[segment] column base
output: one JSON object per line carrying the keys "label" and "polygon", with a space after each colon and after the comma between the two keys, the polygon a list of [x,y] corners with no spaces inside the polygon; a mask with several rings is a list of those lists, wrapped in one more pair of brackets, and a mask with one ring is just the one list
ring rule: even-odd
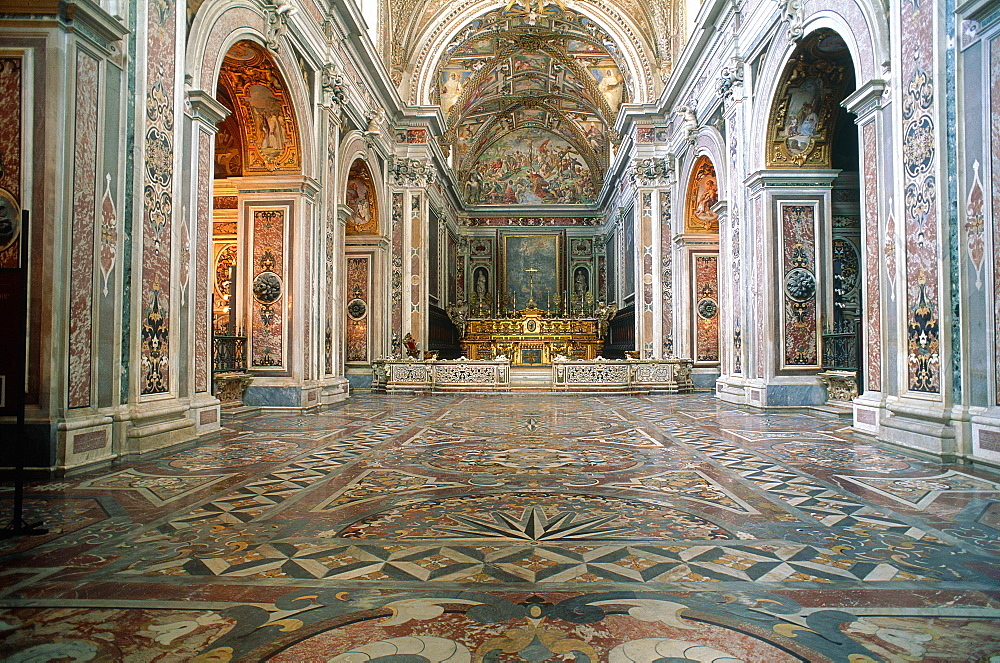
{"label": "column base", "polygon": [[939,403],[923,403],[911,400],[894,400],[890,399],[887,403],[890,416],[881,420],[880,424],[879,439],[901,447],[931,454],[940,458],[942,462],[954,462],[957,456],[956,435],[949,412]]}

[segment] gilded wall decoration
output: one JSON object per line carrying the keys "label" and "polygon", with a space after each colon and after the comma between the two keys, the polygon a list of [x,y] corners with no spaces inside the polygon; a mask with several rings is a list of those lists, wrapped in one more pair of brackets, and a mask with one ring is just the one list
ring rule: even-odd
{"label": "gilded wall decoration", "polygon": [[718,215],[711,209],[719,200],[718,186],[715,168],[708,156],[702,155],[697,158],[694,165],[688,187],[685,215],[685,232],[700,232],[719,233]]}
{"label": "gilded wall decoration", "polygon": [[176,5],[169,0],[148,3],[147,16],[147,37],[145,70],[149,73],[145,97],[145,128],[143,156],[144,161],[141,298],[140,355],[140,391],[142,395],[164,393],[170,390],[170,336],[172,241],[175,131],[174,118],[174,75],[176,68],[175,40],[177,13]]}
{"label": "gilded wall decoration", "polygon": [[818,366],[818,328],[816,262],[816,208],[811,205],[794,205],[784,204],[779,206],[782,233],[783,299],[784,351],[783,362],[785,366]]}
{"label": "gilded wall decoration", "polygon": [[231,270],[236,267],[237,261],[238,249],[237,244],[234,242],[226,244],[218,251],[215,261],[215,295],[221,299],[227,298],[230,294],[230,284]]}
{"label": "gilded wall decoration", "polygon": [[272,58],[253,42],[241,41],[234,45],[226,55],[220,72],[219,83],[233,102],[241,134],[243,173],[298,172],[302,169],[298,130],[289,92],[281,74]]}
{"label": "gilded wall decoration", "polygon": [[359,234],[378,234],[378,210],[376,193],[371,172],[367,163],[361,159],[357,159],[351,166],[348,176],[346,191],[346,204],[350,211],[346,224],[346,233],[350,235]]}
{"label": "gilded wall decoration", "polygon": [[902,175],[903,193],[903,234],[905,238],[906,296],[908,350],[907,358],[908,370],[907,388],[912,391],[937,394],[941,392],[939,344],[939,248],[937,202],[937,182],[933,167],[937,154],[932,54],[933,50],[934,13],[914,7],[910,2],[901,2],[900,9],[902,54],[900,70],[903,92],[901,101],[903,146]]}
{"label": "gilded wall decoration", "polygon": [[798,167],[831,168],[830,152],[839,105],[845,90],[853,88],[853,70],[847,45],[839,35],[829,30],[818,30],[798,48],[785,67],[769,116],[767,163],[768,167]]}

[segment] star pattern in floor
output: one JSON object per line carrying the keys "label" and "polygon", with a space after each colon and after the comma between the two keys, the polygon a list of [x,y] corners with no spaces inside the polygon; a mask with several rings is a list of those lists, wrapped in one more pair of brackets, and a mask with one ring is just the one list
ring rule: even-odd
{"label": "star pattern in floor", "polygon": [[3,660],[282,661],[550,661],[651,663],[669,661],[1000,661],[1000,478],[984,469],[939,463],[854,437],[845,421],[804,412],[760,412],[697,395],[644,397],[488,396],[358,396],[315,414],[268,413],[225,418],[223,432],[185,450],[72,478],[28,485],[28,520],[43,520],[49,535],[0,541],[0,656]]}

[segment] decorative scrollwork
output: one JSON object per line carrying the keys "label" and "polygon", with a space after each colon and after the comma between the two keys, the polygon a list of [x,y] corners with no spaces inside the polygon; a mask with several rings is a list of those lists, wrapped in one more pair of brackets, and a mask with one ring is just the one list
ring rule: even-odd
{"label": "decorative scrollwork", "polygon": [[661,157],[651,157],[653,158],[638,159],[634,161],[632,174],[638,184],[645,185],[649,185],[659,181],[668,182],[673,174],[673,167],[667,158]]}

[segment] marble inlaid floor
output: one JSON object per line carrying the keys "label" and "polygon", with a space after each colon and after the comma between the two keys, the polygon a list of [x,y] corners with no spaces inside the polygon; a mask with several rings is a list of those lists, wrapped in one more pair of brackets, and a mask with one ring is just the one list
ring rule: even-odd
{"label": "marble inlaid floor", "polygon": [[[28,520],[43,520],[49,535],[0,542],[0,660],[382,661],[388,663],[486,661],[662,662],[675,661],[1000,661],[1000,476],[959,466],[945,466],[853,438],[844,422],[800,413],[762,413],[720,403],[708,395],[637,397],[395,397],[362,395],[314,415],[266,414],[224,421],[225,432],[190,449],[80,477],[28,486]],[[10,490],[5,489],[2,519],[9,520]]]}

